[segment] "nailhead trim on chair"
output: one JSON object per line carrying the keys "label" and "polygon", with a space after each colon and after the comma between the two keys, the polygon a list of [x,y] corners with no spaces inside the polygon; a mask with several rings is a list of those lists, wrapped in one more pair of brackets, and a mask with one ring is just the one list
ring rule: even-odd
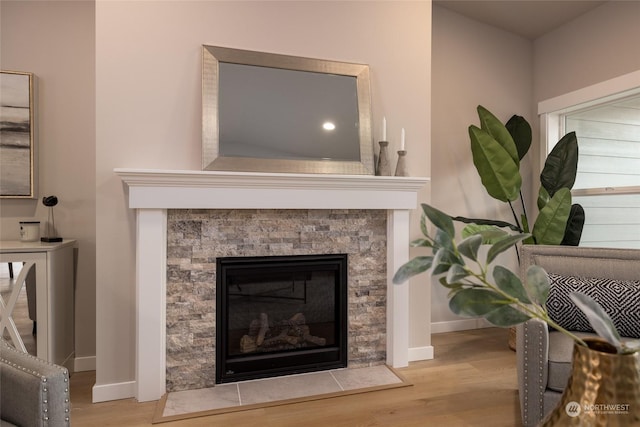
{"label": "nailhead trim on chair", "polygon": [[[538,418],[541,419],[543,415],[543,404],[544,406],[543,398],[544,394],[543,377],[543,368],[542,363],[543,357],[542,344],[542,336],[539,334],[537,347],[538,353],[538,361],[542,365],[538,366],[539,376],[539,382],[540,386],[538,404],[537,406],[539,411]],[[529,327],[526,321],[523,325],[524,339],[523,337],[524,357],[523,382],[528,385],[530,379],[528,365],[529,360],[527,356],[529,349],[528,331]],[[528,411],[529,407],[528,403],[529,399],[529,387],[523,387],[523,399],[525,403],[523,413],[523,421],[528,424],[530,415]]]}
{"label": "nailhead trim on chair", "polygon": [[[30,370],[25,367],[1,357],[0,358],[0,362],[21,370],[35,376],[40,377],[43,383],[47,383],[47,378],[35,370]],[[48,389],[45,385],[43,388],[43,411],[42,416],[43,420],[47,421],[49,420],[48,413]],[[37,360],[41,363],[43,362],[51,367],[58,368],[63,371],[66,371],[64,382],[68,384],[69,380],[68,373],[65,369],[59,368],[59,366],[50,362],[45,361],[25,352],[24,356],[31,359]],[[69,413],[70,409],[69,405],[70,401],[69,388],[68,386],[64,389],[65,395],[65,413]],[[0,344],[5,346],[12,351],[19,351],[4,341],[0,343]],[[70,418],[68,416],[64,419],[69,423]]]}
{"label": "nailhead trim on chair", "polygon": [[541,420],[544,415],[544,393],[546,386],[543,382],[543,375],[544,367],[542,362],[544,357],[543,352],[543,348],[542,350],[543,344],[542,335],[538,333],[538,355],[539,367],[538,365],[539,373],[539,382],[540,386],[539,391],[539,398],[538,407],[540,412],[539,419]]}
{"label": "nailhead trim on chair", "polygon": [[[527,358],[528,350],[528,327],[526,323],[523,325],[524,337],[524,364],[525,368],[523,372],[523,380],[524,384],[528,384],[529,380],[529,375],[528,368],[528,356]],[[523,387],[524,399],[524,407],[523,416],[525,423],[527,422],[529,417],[528,410],[528,401],[529,395],[527,387]]]}

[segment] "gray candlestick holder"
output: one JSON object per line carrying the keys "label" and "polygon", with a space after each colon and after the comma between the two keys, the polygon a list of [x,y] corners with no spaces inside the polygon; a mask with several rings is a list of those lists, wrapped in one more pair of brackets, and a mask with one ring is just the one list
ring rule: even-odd
{"label": "gray candlestick holder", "polygon": [[397,151],[398,155],[398,159],[395,171],[395,176],[409,176],[406,164],[406,153],[408,153],[404,150]]}
{"label": "gray candlestick holder", "polygon": [[388,151],[387,146],[388,148],[388,141],[379,141],[380,149],[378,159],[378,163],[376,169],[376,175],[381,176],[391,176],[391,170],[389,160]]}

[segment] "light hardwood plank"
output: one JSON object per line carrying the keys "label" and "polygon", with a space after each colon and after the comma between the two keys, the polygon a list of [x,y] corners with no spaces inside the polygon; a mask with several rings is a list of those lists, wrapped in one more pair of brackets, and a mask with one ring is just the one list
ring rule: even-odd
{"label": "light hardwood plank", "polygon": [[[521,425],[518,400],[515,355],[507,346],[508,330],[489,328],[477,330],[435,334],[432,341],[436,352],[435,360],[412,363],[399,371],[414,386],[402,388],[252,410],[157,424],[169,427],[223,426],[244,427],[334,427],[459,426],[516,427]],[[157,402],[138,403],[133,399],[91,404],[91,389],[95,381],[95,372],[80,372],[71,376],[72,426],[150,426]]]}

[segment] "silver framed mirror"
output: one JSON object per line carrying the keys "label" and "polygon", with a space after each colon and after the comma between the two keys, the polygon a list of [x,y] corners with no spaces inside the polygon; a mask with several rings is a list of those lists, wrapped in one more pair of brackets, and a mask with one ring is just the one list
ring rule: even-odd
{"label": "silver framed mirror", "polygon": [[203,170],[370,175],[374,175],[374,161],[372,136],[369,67],[365,65],[203,45],[202,92],[202,134]]}

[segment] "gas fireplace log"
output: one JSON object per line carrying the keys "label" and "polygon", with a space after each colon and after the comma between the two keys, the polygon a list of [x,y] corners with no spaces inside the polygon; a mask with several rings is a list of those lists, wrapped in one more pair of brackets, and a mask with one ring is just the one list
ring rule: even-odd
{"label": "gas fireplace log", "polygon": [[257,350],[256,339],[247,335],[245,335],[241,338],[240,345],[240,349],[241,353],[251,353],[256,351]]}
{"label": "gas fireplace log", "polygon": [[260,316],[260,327],[258,335],[256,341],[257,346],[261,346],[264,340],[265,336],[269,329],[267,313],[261,313]]}
{"label": "gas fireplace log", "polygon": [[293,347],[299,347],[305,343],[321,346],[326,345],[326,339],[321,337],[311,335],[310,328],[306,323],[305,316],[301,313],[297,313],[289,319],[281,321],[272,329],[269,328],[268,315],[265,313],[260,313],[260,319],[255,319],[250,323],[248,334],[243,336],[240,341],[240,351],[243,353],[250,353],[264,351],[274,351],[291,349]]}
{"label": "gas fireplace log", "polygon": [[261,347],[271,347],[278,346],[282,344],[286,344],[296,346],[300,341],[299,337],[288,335],[286,331],[282,331],[278,336],[271,338],[265,339]]}
{"label": "gas fireplace log", "polygon": [[324,338],[319,337],[310,335],[306,335],[303,337],[305,341],[319,346],[325,346],[326,344],[326,339]]}
{"label": "gas fireplace log", "polygon": [[258,335],[260,328],[260,320],[258,319],[253,319],[249,327],[249,331],[248,335],[254,338],[255,339]]}
{"label": "gas fireplace log", "polygon": [[300,327],[303,331],[303,337],[304,341],[320,346],[322,346],[326,345],[326,339],[324,338],[311,335],[309,331],[309,327],[306,325]]}
{"label": "gas fireplace log", "polygon": [[306,324],[306,320],[304,315],[301,313],[297,313],[289,319],[288,322],[291,325],[302,325]]}

